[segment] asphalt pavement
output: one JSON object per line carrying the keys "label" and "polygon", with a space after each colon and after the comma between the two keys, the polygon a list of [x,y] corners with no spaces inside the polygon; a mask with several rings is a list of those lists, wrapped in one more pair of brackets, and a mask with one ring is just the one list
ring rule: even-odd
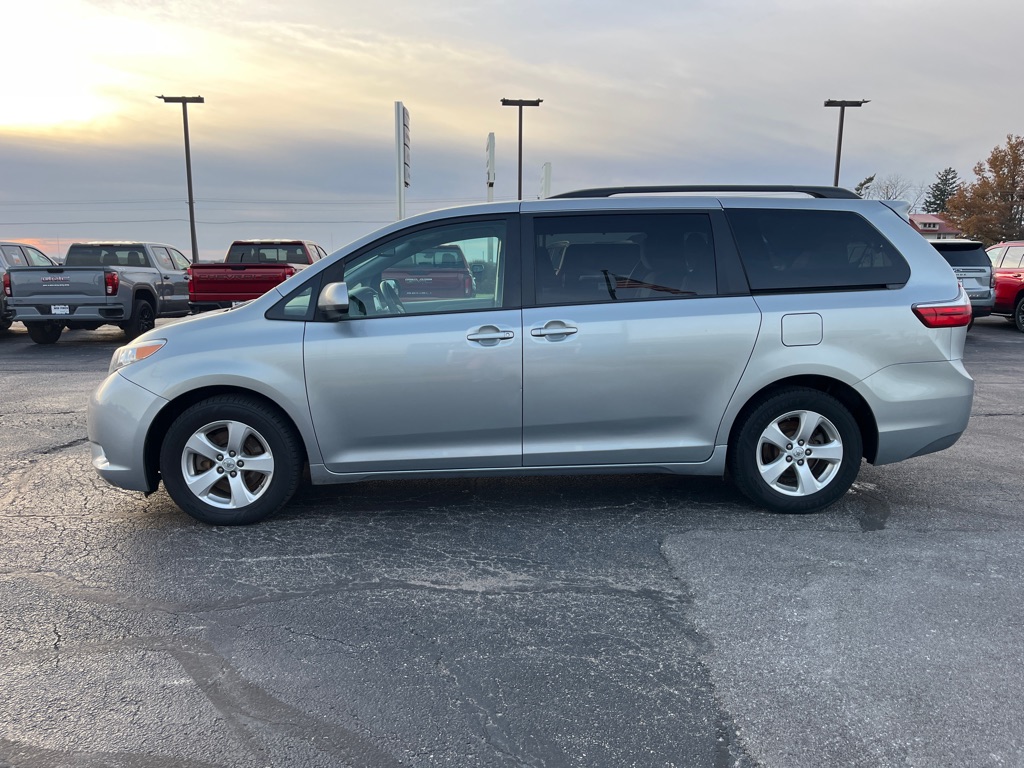
{"label": "asphalt pavement", "polygon": [[397,481],[302,489],[282,515],[255,527],[214,529],[181,514],[162,490],[148,497],[106,486],[92,470],[85,435],[85,404],[123,338],[116,328],[66,333],[56,346],[34,346],[19,325],[0,335],[0,518],[0,767],[200,768],[207,766],[885,766],[1011,766],[1024,764],[1024,684],[1022,471],[1024,336],[1002,319],[984,319],[969,334],[964,362],[978,383],[973,415],[965,437],[944,452],[885,467],[864,466],[853,490],[830,510],[811,516],[774,516],[757,511],[721,479],[654,476]]}

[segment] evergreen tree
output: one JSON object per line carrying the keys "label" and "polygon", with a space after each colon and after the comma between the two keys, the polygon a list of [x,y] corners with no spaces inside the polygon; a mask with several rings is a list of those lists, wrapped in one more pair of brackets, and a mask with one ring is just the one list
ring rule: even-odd
{"label": "evergreen tree", "polygon": [[876,174],[872,174],[864,179],[856,185],[853,191],[862,197],[867,198],[869,195],[870,189],[875,180]]}
{"label": "evergreen tree", "polygon": [[947,168],[937,174],[935,182],[928,187],[923,208],[926,213],[935,214],[945,212],[947,202],[957,190],[961,183],[956,170],[951,167]]}

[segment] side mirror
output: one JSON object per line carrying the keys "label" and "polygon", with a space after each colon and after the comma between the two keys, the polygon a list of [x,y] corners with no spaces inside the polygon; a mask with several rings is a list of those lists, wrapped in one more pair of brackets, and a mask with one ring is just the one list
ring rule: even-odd
{"label": "side mirror", "polygon": [[317,302],[317,308],[330,320],[338,320],[349,311],[349,296],[347,285],[343,282],[325,284],[320,293]]}
{"label": "side mirror", "polygon": [[480,263],[472,263],[471,266],[471,271],[476,274],[484,273],[486,267]]}

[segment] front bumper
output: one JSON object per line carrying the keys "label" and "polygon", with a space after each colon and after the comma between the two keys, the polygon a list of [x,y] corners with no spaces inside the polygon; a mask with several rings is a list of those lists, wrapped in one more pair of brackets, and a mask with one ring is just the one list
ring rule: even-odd
{"label": "front bumper", "polygon": [[93,465],[102,478],[112,485],[129,490],[151,492],[157,488],[156,473],[147,473],[145,463],[145,440],[151,424],[168,401],[114,373],[105,379],[90,398],[87,414],[87,425]]}

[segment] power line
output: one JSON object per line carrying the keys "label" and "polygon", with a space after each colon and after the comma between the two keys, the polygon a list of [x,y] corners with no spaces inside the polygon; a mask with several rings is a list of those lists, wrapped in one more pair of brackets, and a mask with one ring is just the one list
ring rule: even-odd
{"label": "power line", "polygon": [[[251,219],[229,221],[197,221],[197,223],[210,226],[250,224],[302,224],[315,225],[362,224],[382,224],[391,223],[393,219],[366,220],[356,219],[340,219],[321,221]],[[0,222],[0,226],[40,226],[63,225],[94,225],[117,224],[162,223],[179,223],[189,221],[183,218],[165,219],[104,220],[52,221],[34,221]]]}
{"label": "power line", "polygon": [[[393,200],[365,199],[323,200],[280,200],[217,198],[196,198],[196,202],[211,203],[227,203],[253,205],[329,205],[334,206],[373,205],[392,206]],[[186,202],[179,199],[154,198],[150,199],[116,200],[36,200],[0,201],[0,207],[9,206],[90,205],[116,205],[161,204],[177,205]],[[417,204],[456,203],[485,202],[477,198],[421,198],[408,201]]]}

